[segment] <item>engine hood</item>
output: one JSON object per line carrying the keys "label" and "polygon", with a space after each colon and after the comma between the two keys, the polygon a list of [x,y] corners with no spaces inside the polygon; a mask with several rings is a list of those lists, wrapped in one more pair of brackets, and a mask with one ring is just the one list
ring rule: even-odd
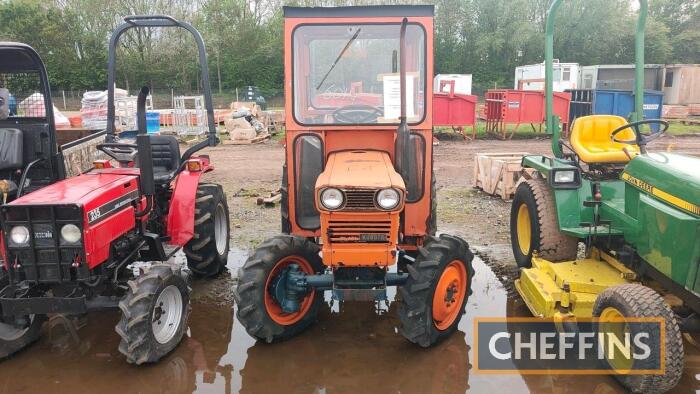
{"label": "engine hood", "polygon": [[700,164],[700,159],[693,157],[670,153],[652,153],[644,155],[639,155],[629,162],[622,177],[627,182],[659,198],[693,213],[700,215]]}
{"label": "engine hood", "polygon": [[395,171],[389,155],[385,152],[365,150],[334,152],[329,155],[325,169],[317,179],[316,189],[329,186],[344,188],[363,188],[370,189],[394,187],[405,191],[405,185],[400,175]]}
{"label": "engine hood", "polygon": [[9,205],[54,205],[69,204],[92,205],[88,203],[104,199],[106,192],[118,187],[130,191],[136,187],[137,177],[123,174],[107,173],[94,172],[85,174],[60,181],[23,196],[11,202]]}

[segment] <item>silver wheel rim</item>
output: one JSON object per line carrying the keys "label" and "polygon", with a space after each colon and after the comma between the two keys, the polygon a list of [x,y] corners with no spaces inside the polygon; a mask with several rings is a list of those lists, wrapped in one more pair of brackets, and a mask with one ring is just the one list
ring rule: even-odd
{"label": "silver wheel rim", "polygon": [[28,327],[24,328],[19,328],[13,325],[4,323],[0,323],[0,340],[7,341],[7,342],[16,340],[22,337],[30,328],[35,318],[35,315],[30,315],[30,323]]}
{"label": "silver wheel rim", "polygon": [[172,340],[180,328],[181,321],[183,310],[183,301],[182,296],[178,288],[173,285],[169,285],[159,294],[154,307],[152,318],[152,331],[157,342],[164,344]]}
{"label": "silver wheel rim", "polygon": [[228,241],[227,232],[227,219],[223,204],[218,204],[216,208],[215,217],[215,224],[214,222],[215,232],[214,236],[215,238],[216,248],[219,255],[223,255],[226,251]]}

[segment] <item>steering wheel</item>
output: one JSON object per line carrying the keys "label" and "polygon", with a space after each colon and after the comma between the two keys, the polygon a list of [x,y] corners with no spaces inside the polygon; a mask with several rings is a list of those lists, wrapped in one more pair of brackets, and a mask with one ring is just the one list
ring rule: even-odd
{"label": "steering wheel", "polygon": [[[612,131],[611,136],[612,141],[619,143],[638,145],[643,153],[645,153],[645,146],[650,142],[658,138],[666,132],[669,127],[669,122],[657,119],[647,119],[626,124]],[[625,140],[618,139],[616,136],[623,131],[631,128],[635,136],[635,139]],[[649,133],[642,133],[639,127],[646,124],[657,124],[661,126],[658,131],[653,131]]]}
{"label": "steering wheel", "polygon": [[134,160],[138,152],[137,145],[133,144],[121,143],[103,143],[97,145],[96,148],[102,151],[110,157],[114,159],[120,163],[124,163],[128,164]]}
{"label": "steering wheel", "polygon": [[334,119],[337,123],[350,124],[354,124],[375,123],[377,120],[383,113],[380,108],[363,104],[353,104],[337,108],[332,114]]}

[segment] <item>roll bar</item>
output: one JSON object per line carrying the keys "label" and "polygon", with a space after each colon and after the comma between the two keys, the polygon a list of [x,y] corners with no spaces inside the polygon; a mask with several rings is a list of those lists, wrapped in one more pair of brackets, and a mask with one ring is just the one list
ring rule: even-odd
{"label": "roll bar", "polygon": [[[546,100],[545,104],[546,110],[546,131],[552,135],[552,150],[555,156],[561,158],[563,155],[560,143],[560,133],[559,118],[553,114],[553,40],[554,20],[557,12],[562,0],[553,0],[546,17],[545,41],[545,80]],[[647,0],[639,0],[640,7],[638,17],[635,39],[635,110],[631,115],[631,121],[638,121],[643,119],[644,77],[644,51],[645,29],[648,7]]]}
{"label": "roll bar", "polygon": [[116,50],[120,37],[128,30],[134,28],[165,27],[176,27],[185,29],[193,35],[198,48],[199,65],[204,91],[205,106],[207,111],[208,133],[207,139],[189,148],[182,156],[182,161],[186,160],[195,152],[208,146],[216,146],[219,141],[216,134],[216,128],[214,122],[214,114],[207,59],[205,47],[201,34],[189,23],[179,21],[169,15],[134,15],[123,18],[125,22],[117,27],[110,38],[108,58],[108,105],[106,139],[108,143],[116,140],[114,127],[115,117],[115,101],[114,97],[116,68]]}

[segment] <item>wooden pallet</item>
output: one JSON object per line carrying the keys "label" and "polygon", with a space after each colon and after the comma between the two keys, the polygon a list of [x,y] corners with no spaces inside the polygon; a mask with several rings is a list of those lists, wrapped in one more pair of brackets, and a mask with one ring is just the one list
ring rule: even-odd
{"label": "wooden pallet", "polygon": [[521,164],[522,157],[529,154],[521,151],[511,153],[499,153],[477,154],[474,167],[474,187],[478,188],[491,195],[499,196],[504,200],[510,200],[514,194],[517,187],[523,171]]}

